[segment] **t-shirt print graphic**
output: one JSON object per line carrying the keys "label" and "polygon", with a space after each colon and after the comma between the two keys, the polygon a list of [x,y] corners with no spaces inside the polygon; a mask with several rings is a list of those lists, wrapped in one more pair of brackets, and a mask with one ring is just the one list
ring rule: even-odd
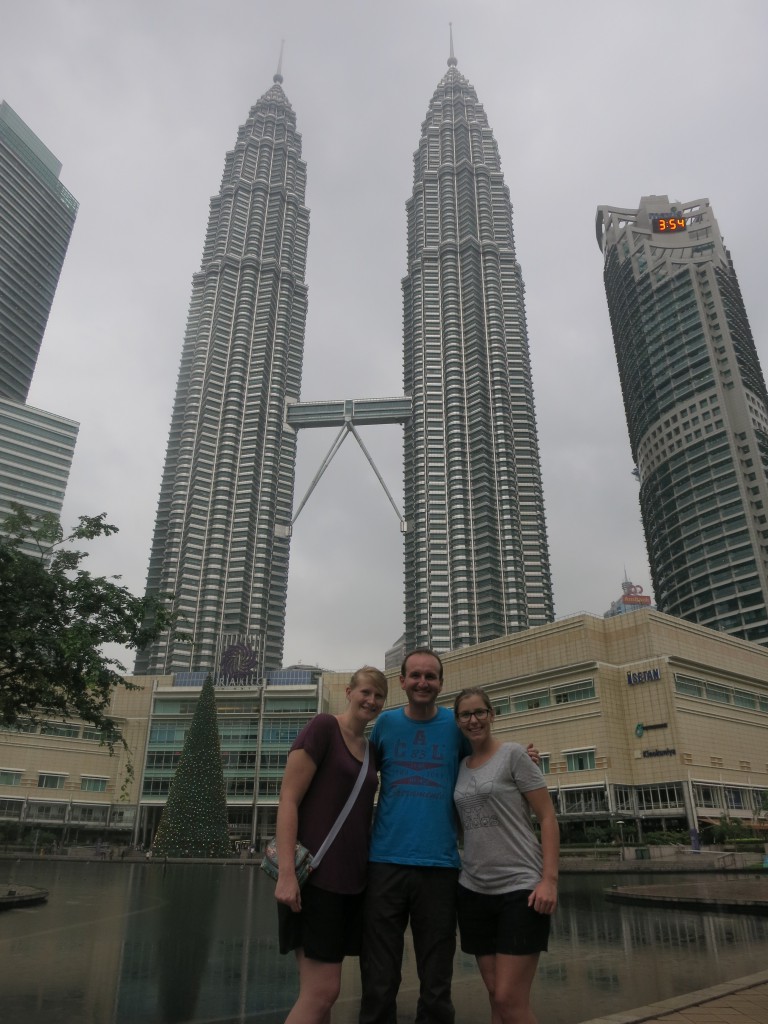
{"label": "t-shirt print graphic", "polygon": [[391,788],[395,792],[404,788],[421,787],[427,789],[439,790],[443,788],[442,772],[445,766],[444,750],[442,744],[429,744],[424,731],[420,729],[415,732],[410,745],[405,741],[398,742],[393,763],[397,776],[392,782]]}
{"label": "t-shirt print graphic", "polygon": [[492,795],[494,788],[494,778],[481,781],[475,777],[471,777],[464,792],[460,815],[465,832],[481,828],[498,827],[499,820],[489,803],[488,798]]}

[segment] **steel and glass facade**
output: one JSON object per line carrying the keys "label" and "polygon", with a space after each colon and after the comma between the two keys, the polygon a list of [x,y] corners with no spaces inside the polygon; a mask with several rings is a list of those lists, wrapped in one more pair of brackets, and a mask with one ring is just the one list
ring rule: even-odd
{"label": "steel and glass facade", "polygon": [[429,645],[442,652],[552,621],[553,603],[521,269],[516,258],[510,197],[501,169],[497,145],[473,86],[460,74],[452,54],[447,71],[432,97],[414,158],[414,191],[407,204],[408,271],[404,281],[404,388],[414,407],[404,435],[406,646]]}
{"label": "steel and glass facade", "polygon": [[147,589],[150,594],[175,594],[181,631],[188,634],[191,644],[167,635],[137,657],[136,672],[151,673],[214,669],[221,636],[241,637],[258,647],[262,667],[279,667],[282,660],[296,445],[296,434],[284,424],[286,402],[299,400],[307,300],[305,276],[309,215],[305,202],[306,172],[295,115],[282,88],[279,72],[271,88],[254,104],[231,152],[227,153],[220,193],[212,199],[201,268],[195,275],[149,566]]}
{"label": "steel and glass facade", "polygon": [[[601,206],[597,213],[597,241],[604,254],[604,278],[631,446],[640,485],[640,503],[655,597],[659,610],[758,643],[768,643],[768,479],[768,394],[732,261],[707,199],[674,204],[665,196],[643,197],[637,210]],[[682,227],[659,231],[659,220],[673,216]]]}
{"label": "steel and glass facade", "polygon": [[[79,427],[77,423],[49,412],[20,403],[0,398],[0,523],[12,511],[11,503],[22,505],[33,515],[53,514],[58,516],[61,511]],[[29,542],[28,547],[31,553],[39,554],[36,544]]]}
{"label": "steel and glass facade", "polygon": [[[132,690],[116,688],[110,709],[128,742],[128,750],[118,746],[112,757],[99,731],[77,720],[22,722],[19,729],[0,728],[0,822],[16,822],[22,827],[46,825],[65,841],[80,842],[101,839],[150,845],[160,820],[194,714],[203,680],[188,675],[131,678]],[[221,687],[216,690],[217,716],[226,793],[230,838],[239,845],[262,847],[267,835],[274,834],[281,779],[292,741],[318,711],[329,709],[323,673],[317,668],[297,666],[287,670],[270,672],[259,687]],[[335,686],[343,686],[344,676]]]}
{"label": "steel and glass facade", "polygon": [[78,209],[78,203],[58,179],[61,164],[4,100],[0,105],[0,397],[22,403],[26,401],[48,317]]}
{"label": "steel and glass facade", "polygon": [[[216,689],[216,704],[230,833],[233,839],[262,846],[267,836],[274,833],[280,786],[291,744],[301,730],[321,708],[322,692],[321,670],[303,667],[269,672],[261,686],[221,688]],[[146,754],[141,780],[140,807],[135,832],[137,840],[145,844],[150,843],[159,822],[192,720],[203,680],[186,680],[183,686],[177,676],[172,686],[155,686],[148,729]]]}
{"label": "steel and glass facade", "polygon": [[[11,503],[20,505],[33,515],[60,515],[78,431],[77,422],[25,404],[58,281],[79,205],[58,179],[61,164],[4,100],[0,105],[0,525],[11,511]],[[40,554],[37,545],[28,541],[24,547],[32,554]]]}

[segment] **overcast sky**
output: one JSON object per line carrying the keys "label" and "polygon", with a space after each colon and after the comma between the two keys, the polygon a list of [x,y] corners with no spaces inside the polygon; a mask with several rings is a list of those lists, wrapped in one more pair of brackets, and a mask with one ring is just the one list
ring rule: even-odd
{"label": "overcast sky", "polygon": [[[451,20],[459,69],[474,84],[496,137],[514,209],[517,252],[524,278],[557,617],[582,610],[601,614],[619,594],[624,571],[649,591],[650,581],[594,227],[597,205],[636,206],[642,194],[666,194],[682,202],[709,197],[736,267],[761,359],[768,349],[765,277],[768,4],[761,0],[358,0],[0,0],[0,94],[62,162],[61,181],[81,203],[29,398],[30,403],[81,422],[63,521],[105,511],[121,532],[93,549],[89,569],[119,575],[134,592],[143,590],[193,271],[199,268],[209,200],[219,189],[224,158],[252,104],[270,87],[284,37],[283,86],[296,113],[308,170],[307,203],[311,212],[303,400],[402,394],[401,279],[406,269],[405,202],[412,187],[412,157],[431,95],[445,71]],[[378,663],[404,626],[402,541],[396,516],[358,447],[349,437],[296,523],[292,543],[285,658],[339,669]],[[386,425],[361,432],[398,504],[402,508],[401,427]],[[301,500],[336,431],[301,431],[295,500]]]}

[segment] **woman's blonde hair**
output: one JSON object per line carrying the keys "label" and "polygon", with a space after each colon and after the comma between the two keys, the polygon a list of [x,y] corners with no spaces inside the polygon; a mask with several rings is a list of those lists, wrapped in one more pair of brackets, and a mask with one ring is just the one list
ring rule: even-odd
{"label": "woman's blonde hair", "polygon": [[376,690],[386,698],[388,694],[388,681],[384,673],[374,667],[365,665],[356,670],[351,677],[348,687],[350,689],[354,689],[360,684],[363,679],[367,679]]}

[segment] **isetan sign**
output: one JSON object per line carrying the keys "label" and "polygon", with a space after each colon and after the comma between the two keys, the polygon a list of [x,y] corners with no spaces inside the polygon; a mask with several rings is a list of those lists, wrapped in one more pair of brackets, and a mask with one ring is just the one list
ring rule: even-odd
{"label": "isetan sign", "polygon": [[661,677],[659,668],[652,669],[638,672],[628,672],[626,678],[628,685],[632,686],[654,681],[659,681]]}

